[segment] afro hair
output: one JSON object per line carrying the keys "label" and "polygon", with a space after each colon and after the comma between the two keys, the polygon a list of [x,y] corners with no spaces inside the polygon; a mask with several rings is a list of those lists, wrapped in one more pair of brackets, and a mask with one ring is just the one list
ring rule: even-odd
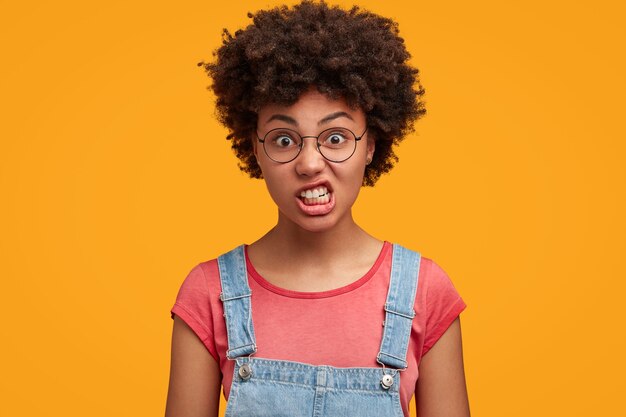
{"label": "afro hair", "polygon": [[257,111],[266,104],[292,105],[312,86],[330,98],[343,98],[350,106],[360,108],[366,115],[368,132],[375,136],[376,150],[372,161],[366,168],[363,184],[371,187],[383,173],[388,173],[398,159],[393,149],[406,135],[412,132],[414,122],[426,113],[422,97],[424,92],[418,77],[418,69],[407,64],[410,57],[395,21],[355,7],[347,10],[321,2],[306,0],[290,8],[283,6],[248,14],[253,23],[232,35],[227,29],[223,29],[223,44],[214,52],[215,62],[199,62],[213,81],[211,87],[216,97],[217,119],[229,129],[228,139],[232,141],[232,147],[239,160],[239,168],[254,178],[263,178],[253,153],[252,138],[256,137]]}

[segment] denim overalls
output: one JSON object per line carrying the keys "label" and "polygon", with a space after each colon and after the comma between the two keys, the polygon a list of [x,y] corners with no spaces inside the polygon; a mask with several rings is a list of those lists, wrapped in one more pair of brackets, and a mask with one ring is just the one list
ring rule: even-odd
{"label": "denim overalls", "polygon": [[389,289],[385,305],[384,331],[377,360],[382,366],[378,368],[341,368],[329,366],[318,366],[297,362],[251,357],[257,350],[251,310],[251,292],[249,287],[243,245],[219,257],[218,262],[222,292],[219,296],[223,303],[228,339],[227,358],[236,361],[225,417],[244,416],[314,416],[403,417],[399,394],[400,372],[407,367],[406,356],[411,330],[421,254],[394,244]]}

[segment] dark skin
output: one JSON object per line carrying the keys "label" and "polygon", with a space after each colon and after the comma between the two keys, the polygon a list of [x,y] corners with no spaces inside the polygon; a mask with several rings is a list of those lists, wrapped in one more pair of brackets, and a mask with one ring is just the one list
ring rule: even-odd
{"label": "dark skin", "polygon": [[323,93],[336,97],[343,97],[366,112],[370,131],[378,136],[377,153],[367,168],[364,179],[364,185],[373,186],[382,174],[390,171],[396,161],[393,148],[413,130],[413,123],[425,114],[424,91],[419,80],[417,69],[409,65],[410,55],[396,25],[392,20],[357,7],[347,10],[319,1],[305,1],[290,8],[280,6],[251,14],[252,25],[236,33],[224,32],[224,44],[216,52],[216,61],[202,64],[213,82],[211,87],[217,99],[216,106],[218,118],[228,129],[233,148],[241,162],[241,169],[255,178],[263,178],[263,172],[252,149],[253,143],[249,140],[256,127],[258,109],[272,103],[294,103],[308,87],[315,86]]}
{"label": "dark skin", "polygon": [[[375,150],[375,140],[360,141],[353,156],[347,161],[340,163],[329,162],[318,152],[314,140],[309,139],[296,159],[288,163],[280,164],[270,160],[255,142],[254,150],[269,191],[277,206],[279,214],[276,226],[248,248],[250,260],[258,271],[269,281],[284,288],[300,291],[322,291],[347,285],[362,276],[373,264],[381,250],[382,242],[368,234],[354,222],[351,210],[360,189],[366,164]],[[192,330],[175,316],[172,344],[171,374],[166,411],[166,417],[218,416],[221,375],[219,366]],[[458,317],[438,341],[421,360],[416,388],[417,409],[419,417],[466,417],[470,415],[464,374],[460,322]],[[315,135],[324,128],[330,115],[346,114],[341,117],[333,117],[331,124],[359,131],[365,123],[365,115],[361,110],[351,108],[342,100],[332,100],[314,90],[309,90],[292,106],[269,105],[260,110],[258,131],[262,133],[277,127],[289,119],[302,135]],[[312,214],[300,205],[296,197],[304,185],[317,183],[324,180],[332,191],[335,204],[325,214]]]}
{"label": "dark skin", "polygon": [[174,316],[174,320],[171,351],[171,360],[170,377],[166,408],[165,417],[197,417],[218,416],[221,384],[221,372],[218,364],[208,351],[202,342],[188,325],[177,316]]}

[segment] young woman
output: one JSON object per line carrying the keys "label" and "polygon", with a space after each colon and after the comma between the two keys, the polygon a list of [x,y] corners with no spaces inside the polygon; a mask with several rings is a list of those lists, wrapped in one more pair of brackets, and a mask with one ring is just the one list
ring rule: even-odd
{"label": "young woman", "polygon": [[362,185],[371,185],[396,162],[393,146],[411,131],[413,122],[425,113],[417,70],[406,63],[409,57],[394,21],[357,8],[348,11],[322,3],[306,1],[292,8],[282,7],[256,13],[250,26],[232,35],[227,33],[214,63],[202,64],[212,78],[220,119],[230,130],[229,138],[243,170],[256,178],[263,178],[278,209],[278,223],[260,239],[196,266],[185,279],[171,312],[174,319],[170,381],[166,417],[217,416],[221,385],[228,402],[226,416],[408,416],[408,403],[414,395],[419,417],[469,416],[463,364],[459,314],[466,306],[442,268],[418,253],[371,236],[354,222],[351,210]]}

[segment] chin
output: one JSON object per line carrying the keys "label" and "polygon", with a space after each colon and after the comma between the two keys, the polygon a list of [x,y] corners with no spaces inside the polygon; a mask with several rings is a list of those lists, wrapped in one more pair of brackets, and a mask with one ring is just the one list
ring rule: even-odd
{"label": "chin", "polygon": [[291,216],[283,214],[287,222],[304,231],[314,233],[321,233],[329,231],[337,227],[338,221],[337,217],[332,214],[334,213],[330,213],[322,216],[310,216],[302,217],[302,215]]}
{"label": "chin", "polygon": [[301,229],[305,230],[305,231],[313,233],[322,233],[334,229],[335,225],[334,223],[330,224],[325,223],[315,222],[315,224],[308,223],[306,224],[299,225]]}

